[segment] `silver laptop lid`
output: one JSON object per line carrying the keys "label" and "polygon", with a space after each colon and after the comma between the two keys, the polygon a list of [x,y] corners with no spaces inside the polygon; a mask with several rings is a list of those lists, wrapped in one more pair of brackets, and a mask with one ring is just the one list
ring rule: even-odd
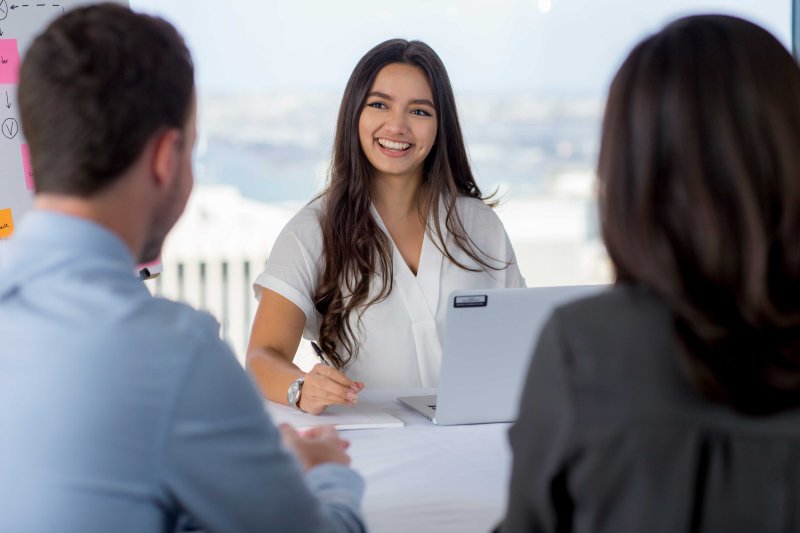
{"label": "silver laptop lid", "polygon": [[599,293],[607,285],[583,285],[517,289],[501,289],[456,291],[450,295],[445,323],[442,363],[440,374],[435,422],[442,425],[514,421],[516,417],[521,393],[531,356],[542,327],[556,307],[572,300]]}

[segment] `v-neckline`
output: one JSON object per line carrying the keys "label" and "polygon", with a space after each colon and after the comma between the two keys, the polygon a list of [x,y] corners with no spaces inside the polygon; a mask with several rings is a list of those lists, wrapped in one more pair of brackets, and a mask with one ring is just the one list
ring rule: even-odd
{"label": "v-neckline", "polygon": [[426,250],[430,245],[428,235],[428,227],[426,225],[423,231],[423,236],[417,261],[417,268],[415,273],[400,251],[396,241],[392,236],[376,207],[372,203],[371,208],[375,219],[389,239],[392,246],[393,255],[403,266],[410,276],[417,279],[420,273],[423,269],[423,261],[426,256]]}
{"label": "v-neckline", "polygon": [[431,240],[428,227],[425,228],[416,275],[411,269],[401,255],[397,246],[375,206],[371,205],[372,214],[381,229],[385,232],[391,243],[395,277],[398,287],[403,293],[404,299],[413,301],[416,296],[407,292],[421,291],[431,316],[435,316],[438,307],[440,279],[443,256],[438,248]]}
{"label": "v-neckline", "polygon": [[414,342],[420,386],[433,387],[437,386],[439,369],[441,364],[441,347],[436,321],[444,256],[432,240],[429,227],[425,228],[417,272],[415,276],[403,258],[376,208],[371,204],[372,215],[377,224],[387,235],[392,246],[393,284],[393,292],[399,296],[407,311]]}

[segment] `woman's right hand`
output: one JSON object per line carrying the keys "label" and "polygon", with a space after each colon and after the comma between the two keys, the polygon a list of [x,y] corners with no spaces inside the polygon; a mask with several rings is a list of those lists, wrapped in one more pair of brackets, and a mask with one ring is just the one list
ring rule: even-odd
{"label": "woman's right hand", "polygon": [[336,369],[324,364],[316,364],[305,376],[299,403],[298,404],[302,410],[315,415],[321,414],[328,405],[355,405],[357,401],[357,394],[365,387],[363,382],[353,381]]}
{"label": "woman's right hand", "polygon": [[263,289],[254,321],[247,352],[247,366],[255,378],[263,395],[273,402],[288,404],[287,392],[291,384],[300,377],[304,377],[299,404],[300,408],[310,413],[321,414],[328,405],[336,404],[351,405],[357,403],[357,395],[364,387],[363,383],[353,381],[334,368],[319,363],[306,374],[293,363],[306,321],[304,312],[292,302],[270,289]]}

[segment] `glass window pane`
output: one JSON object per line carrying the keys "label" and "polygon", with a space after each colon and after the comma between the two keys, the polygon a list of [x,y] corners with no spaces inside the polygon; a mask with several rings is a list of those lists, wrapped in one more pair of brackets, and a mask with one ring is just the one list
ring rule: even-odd
{"label": "glass window pane", "polygon": [[[411,0],[398,4],[360,0],[273,2],[196,0],[190,3],[155,0],[132,0],[133,7],[165,16],[184,33],[197,63],[201,135],[196,158],[197,187],[190,207],[164,252],[165,276],[170,262],[228,261],[237,273],[247,264],[262,265],[274,237],[293,212],[319,192],[324,182],[341,93],[354,64],[372,46],[391,37],[421,38],[443,58],[458,98],[463,128],[478,182],[484,192],[498,191],[503,201],[499,211],[517,252],[520,266],[529,285],[608,281],[610,274],[598,234],[593,197],[594,169],[604,98],[609,81],[633,44],[671,19],[688,14],[718,12],[742,16],[769,28],[788,48],[791,41],[791,0],[506,0]],[[230,324],[229,332],[247,332],[246,325]],[[245,340],[234,334],[233,345],[241,349]]]}

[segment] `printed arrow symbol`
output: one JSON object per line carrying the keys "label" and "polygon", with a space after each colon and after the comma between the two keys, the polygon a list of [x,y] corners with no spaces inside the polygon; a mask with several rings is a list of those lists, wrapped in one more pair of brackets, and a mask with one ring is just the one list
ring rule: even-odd
{"label": "printed arrow symbol", "polygon": [[11,107],[11,105],[9,97],[7,92],[6,90],[6,94],[7,102],[6,106],[9,110]]}

